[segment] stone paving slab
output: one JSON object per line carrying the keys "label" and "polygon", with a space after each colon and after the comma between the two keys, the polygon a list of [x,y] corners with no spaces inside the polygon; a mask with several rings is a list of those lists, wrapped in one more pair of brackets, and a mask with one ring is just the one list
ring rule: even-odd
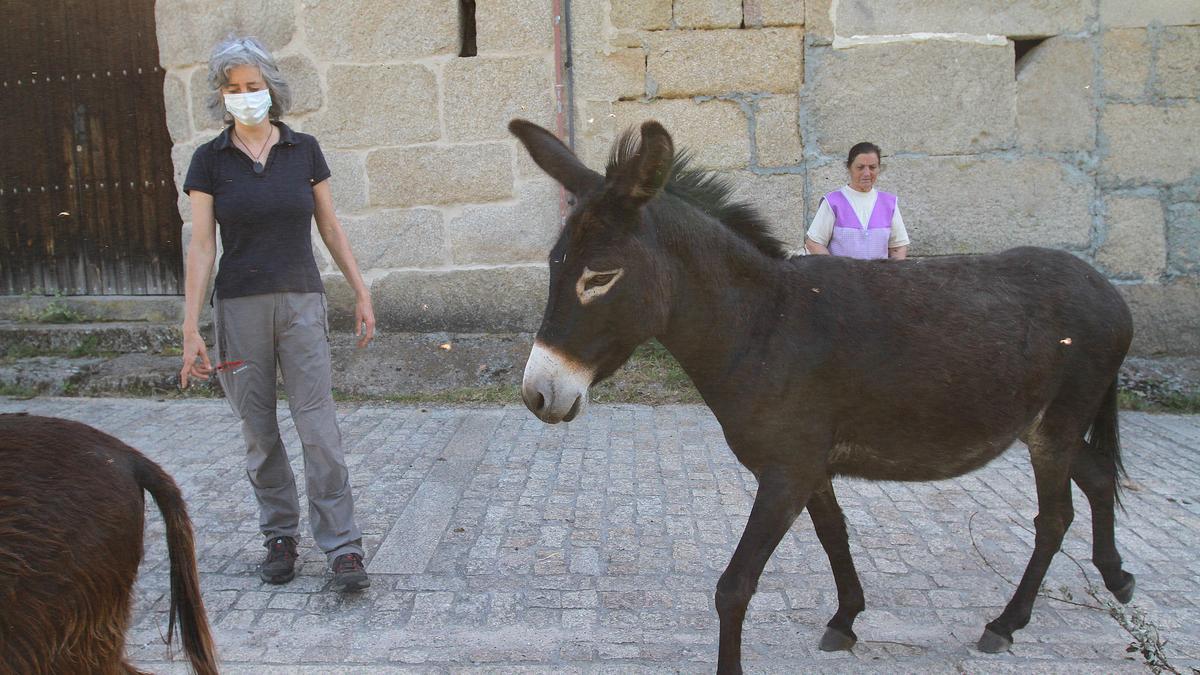
{"label": "stone paving slab", "polygon": [[[161,463],[180,482],[195,524],[202,585],[225,673],[425,673],[429,672],[606,673],[710,672],[716,667],[717,623],[712,591],[748,516],[755,482],[729,452],[714,417],[703,406],[598,405],[573,423],[548,427],[519,407],[338,406],[373,587],[347,598],[329,591],[323,556],[304,535],[298,578],[281,588],[260,583],[255,568],[263,553],[235,420],[224,401],[37,398],[25,401],[0,398],[0,412],[25,411],[80,420],[109,432]],[[1026,451],[1020,447],[972,475],[937,483],[836,482],[869,606],[855,626],[861,640],[851,653],[822,654],[815,646],[837,602],[829,566],[806,516],[799,519],[768,564],[746,620],[743,663],[748,672],[1101,673],[1146,671],[1124,651],[1129,639],[1103,612],[1042,598],[1010,653],[990,657],[972,649],[984,623],[1000,612],[1019,576],[1031,550],[1034,489]],[[1200,665],[1200,416],[1121,415],[1128,479],[1117,542],[1139,584],[1135,599],[1168,639],[1167,655],[1177,668]],[[140,667],[163,673],[187,673],[179,657],[171,661],[161,641],[167,622],[168,567],[161,519],[151,506],[127,652]],[[1098,582],[1090,562],[1090,513],[1077,492],[1077,514],[1063,548]],[[1051,567],[1045,588],[1088,602],[1081,570],[1062,554]],[[279,408],[281,427],[299,473],[298,441],[285,405]]]}

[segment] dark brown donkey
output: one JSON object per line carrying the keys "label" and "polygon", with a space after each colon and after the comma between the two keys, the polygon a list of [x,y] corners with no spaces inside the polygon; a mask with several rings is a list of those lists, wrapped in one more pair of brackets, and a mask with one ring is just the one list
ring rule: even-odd
{"label": "dark brown donkey", "polygon": [[167,643],[171,641],[177,618],[183,645],[195,672],[205,675],[217,673],[215,656],[198,582],[191,525],[178,486],[159,466],[119,440],[83,424],[55,418],[0,414],[0,673],[21,675],[71,673],[105,675],[140,672],[124,660],[125,632],[130,619],[131,592],[143,551],[143,489],[152,495],[164,517],[170,562],[171,594]]}
{"label": "dark brown donkey", "polygon": [[1073,518],[1070,480],[1087,495],[1093,514],[1094,560],[1109,590],[1123,603],[1131,598],[1135,580],[1123,570],[1114,540],[1114,507],[1120,463],[1115,380],[1131,339],[1131,317],[1117,290],[1092,268],[1066,252],[1026,247],[994,255],[960,256],[892,262],[813,256],[789,259],[751,208],[729,202],[729,188],[711,176],[687,169],[662,125],[649,121],[617,143],[604,177],[586,167],[548,131],[519,119],[509,125],[539,166],[578,198],[549,257],[550,285],[544,317],[525,371],[521,395],[534,414],[549,424],[574,418],[586,404],[589,388],[623,364],[638,344],[655,337],[675,356],[714,413],[735,456],[758,478],[758,491],[743,535],[716,589],[715,602],[720,619],[719,671],[739,671],[742,619],[766,562],[797,516],[807,507],[834,573],[840,603],[820,644],[824,650],[850,649],[856,639],[851,625],[865,603],[830,478],[843,475],[875,480],[929,481],[954,477],[981,467],[1021,439],[1030,448],[1039,507],[1033,556],[1011,601],[997,619],[988,623],[978,646],[989,653],[1009,648],[1013,632],[1027,624],[1039,585]]}

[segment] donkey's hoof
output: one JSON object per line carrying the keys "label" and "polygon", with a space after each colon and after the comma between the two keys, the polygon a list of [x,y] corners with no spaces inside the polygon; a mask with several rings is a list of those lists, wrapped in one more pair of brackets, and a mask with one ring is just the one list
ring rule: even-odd
{"label": "donkey's hoof", "polygon": [[823,636],[819,644],[819,649],[826,652],[843,651],[848,651],[855,645],[857,638],[853,631],[847,633],[832,627],[828,627]]}
{"label": "donkey's hoof", "polygon": [[992,654],[1002,653],[1010,649],[1012,645],[1012,639],[1003,636],[985,627],[985,631],[978,642],[977,647],[981,652]]}
{"label": "donkey's hoof", "polygon": [[1113,595],[1121,604],[1126,604],[1132,600],[1136,584],[1134,575],[1126,573],[1128,578],[1125,584],[1118,589],[1112,591]]}

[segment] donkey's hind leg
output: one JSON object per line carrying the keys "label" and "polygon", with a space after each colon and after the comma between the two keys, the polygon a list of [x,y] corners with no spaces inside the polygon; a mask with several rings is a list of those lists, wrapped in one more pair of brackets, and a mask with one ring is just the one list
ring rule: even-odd
{"label": "donkey's hind leg", "polygon": [[865,607],[864,595],[848,545],[848,536],[843,514],[837,501],[831,484],[828,480],[809,498],[808,509],[817,535],[828,557],[838,592],[838,610],[828,624],[819,646],[822,651],[849,650],[858,640],[852,628],[855,618]]}
{"label": "donkey's hind leg", "polygon": [[1028,624],[1037,592],[1054,555],[1059,551],[1064,536],[1074,516],[1070,490],[1071,458],[1083,443],[1082,432],[1066,437],[1079,439],[1076,443],[1062,443],[1063,435],[1050,436],[1044,422],[1027,440],[1034,472],[1039,511],[1035,519],[1035,546],[1031,558],[1012,598],[1000,616],[988,623],[977,647],[983,652],[996,653],[1005,651],[1011,646],[1014,632]]}
{"label": "donkey's hind leg", "polygon": [[1122,559],[1116,547],[1114,528],[1114,509],[1116,498],[1116,468],[1110,461],[1106,465],[1089,452],[1081,452],[1076,458],[1072,468],[1072,478],[1085,494],[1091,507],[1093,540],[1093,563],[1101,574],[1107,589],[1122,603],[1128,603],[1132,598],[1135,585],[1134,576],[1122,569]]}

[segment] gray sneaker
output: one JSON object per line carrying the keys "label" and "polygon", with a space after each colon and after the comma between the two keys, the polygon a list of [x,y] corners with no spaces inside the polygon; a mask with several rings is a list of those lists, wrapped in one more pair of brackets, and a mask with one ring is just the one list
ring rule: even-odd
{"label": "gray sneaker", "polygon": [[295,538],[282,536],[269,539],[264,545],[268,550],[266,557],[260,566],[260,576],[263,581],[273,584],[283,584],[292,580],[295,575],[295,562],[298,557]]}
{"label": "gray sneaker", "polygon": [[330,588],[338,592],[350,592],[362,590],[370,586],[370,580],[365,570],[362,556],[356,553],[348,553],[336,557],[332,565],[333,577]]}

